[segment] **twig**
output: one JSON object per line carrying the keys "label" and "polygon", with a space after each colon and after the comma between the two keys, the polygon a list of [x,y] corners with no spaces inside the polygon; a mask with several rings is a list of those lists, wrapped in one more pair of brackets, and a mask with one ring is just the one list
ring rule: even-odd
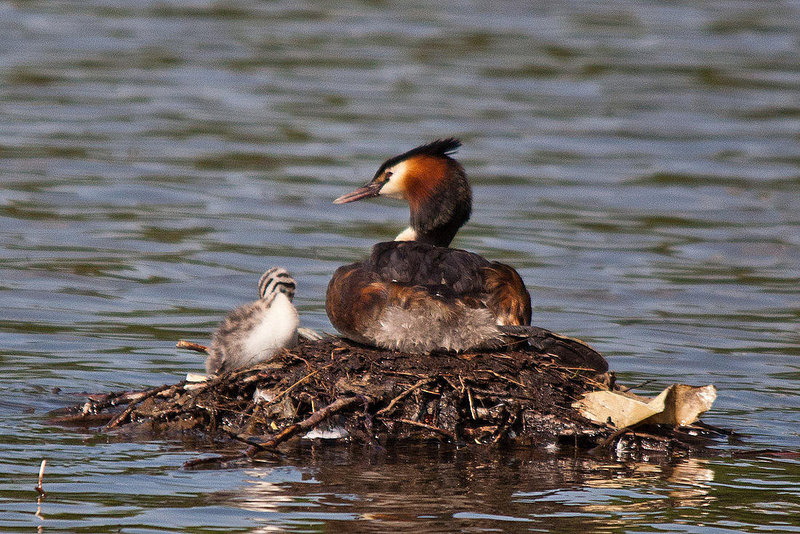
{"label": "twig", "polygon": [[[252,435],[238,433],[230,429],[224,427],[220,430],[225,433],[234,440],[244,443],[250,446],[258,446],[258,438]],[[218,460],[226,460],[234,458],[244,458],[249,456],[246,451],[243,451],[236,455],[226,455],[217,457]],[[210,459],[206,459],[208,462]]]}
{"label": "twig", "polygon": [[589,451],[592,452],[605,448],[612,444],[618,438],[629,432],[633,432],[634,427],[626,427],[619,429],[614,432],[606,438],[602,440],[599,444]]}
{"label": "twig", "polygon": [[698,426],[708,431],[721,435],[732,437],[738,435],[736,431],[721,428],[698,420],[693,423],[694,426]]}
{"label": "twig", "polygon": [[514,420],[511,420],[511,415],[505,407],[503,407],[503,418],[500,424],[496,427],[494,436],[491,442],[492,444],[496,444],[500,442],[508,433],[510,431],[513,424],[517,418],[515,415]]}
{"label": "twig", "polygon": [[628,392],[634,389],[642,388],[643,387],[651,383],[655,382],[655,380],[651,379],[650,380],[646,380],[636,385],[621,389],[620,391],[624,393],[624,392]]}
{"label": "twig", "polygon": [[34,488],[38,493],[40,497],[45,497],[46,493],[43,489],[43,478],[47,460],[43,459],[41,463],[39,472],[38,481],[38,485]]}
{"label": "twig", "polygon": [[[534,397],[526,395],[513,394],[507,391],[495,391],[483,388],[472,388],[473,393],[483,395],[488,397],[495,398],[505,401],[509,399],[514,399],[526,401],[536,401]],[[553,408],[558,408],[558,406],[553,406]]]}
{"label": "twig", "polygon": [[114,414],[105,413],[101,414],[81,413],[50,418],[49,421],[56,424],[67,426],[75,426],[86,427],[99,426],[105,424],[113,418]]}
{"label": "twig", "polygon": [[128,403],[139,398],[146,393],[146,390],[140,391],[115,392],[104,394],[93,394],[87,395],[87,400],[80,409],[80,412],[76,414],[74,408],[61,409],[50,412],[51,420],[60,424],[71,423],[95,423],[101,420],[100,422],[106,422],[112,418],[113,414],[107,414],[101,415],[99,412],[109,407]]}
{"label": "twig", "polygon": [[176,343],[176,348],[184,349],[202,353],[208,353],[208,347],[200,344],[183,340],[181,340]]}
{"label": "twig", "polygon": [[593,377],[589,377],[584,375],[582,377],[585,382],[586,386],[592,386],[596,390],[603,390],[614,391],[615,384],[616,378],[613,372],[609,372],[596,376],[600,378],[608,374],[608,382],[601,381]]}
{"label": "twig", "polygon": [[285,395],[297,386],[308,380],[308,379],[322,371],[332,366],[334,364],[329,364],[308,374],[281,392],[276,395],[269,404],[273,404],[278,401],[281,397]]}
{"label": "twig", "polygon": [[434,379],[426,378],[420,380],[408,389],[403,392],[391,400],[389,404],[384,408],[376,412],[375,416],[379,416],[392,410],[396,404],[417,389],[434,381]]}
{"label": "twig", "polygon": [[459,390],[459,388],[451,381],[451,377],[447,377],[449,376],[443,374],[440,378],[444,380],[450,387],[453,391]]}
{"label": "twig", "polygon": [[421,376],[421,373],[416,373],[401,371],[391,370],[387,370],[383,372],[388,375],[393,375],[402,376],[413,377],[417,378]]}
{"label": "twig", "polygon": [[407,419],[398,419],[393,421],[395,421],[411,425],[416,426],[439,433],[455,441],[456,437],[454,433],[450,431],[431,425],[424,423]]}
{"label": "twig", "polygon": [[182,467],[185,469],[192,469],[209,464],[218,463],[236,460],[247,459],[249,455],[244,451],[235,454],[219,455],[198,458],[185,462]]}
{"label": "twig", "polygon": [[468,397],[471,415],[473,420],[477,420],[477,416],[476,411],[474,407],[473,398],[471,390],[472,389],[468,387],[466,389]]}
{"label": "twig", "polygon": [[251,455],[261,449],[268,449],[273,448],[300,432],[305,430],[309,430],[334,414],[352,405],[360,402],[364,402],[365,397],[361,396],[341,398],[318,410],[302,421],[291,425],[285,428],[274,437],[264,442],[260,442],[253,440],[248,440],[251,445],[247,455]]}
{"label": "twig", "polygon": [[120,425],[133,411],[136,406],[145,400],[154,396],[161,392],[171,388],[183,387],[184,383],[183,381],[173,385],[164,385],[150,390],[139,398],[132,401],[126,409],[116,417],[106,424],[103,430],[107,431]]}
{"label": "twig", "polygon": [[306,367],[311,368],[311,366],[308,361],[308,360],[300,356],[293,353],[287,349],[283,348],[283,357],[287,356],[297,360],[299,360],[305,363]]}
{"label": "twig", "polygon": [[488,369],[480,369],[475,372],[486,372],[491,374],[496,377],[524,388],[526,386],[522,383],[514,380],[510,378],[504,376],[492,370]]}
{"label": "twig", "polygon": [[137,398],[148,390],[144,390],[140,391],[113,392],[106,394],[91,394],[86,396],[93,404],[91,407],[96,410],[108,405],[112,405],[122,403],[126,403]]}

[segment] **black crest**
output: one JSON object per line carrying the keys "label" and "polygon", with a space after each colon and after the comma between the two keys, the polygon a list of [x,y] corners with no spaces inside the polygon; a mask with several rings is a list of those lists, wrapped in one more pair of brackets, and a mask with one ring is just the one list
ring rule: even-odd
{"label": "black crest", "polygon": [[385,161],[377,171],[375,177],[380,176],[386,169],[395,165],[400,162],[412,157],[422,155],[444,157],[446,158],[457,151],[462,144],[458,138],[452,138],[439,139],[427,144],[416,147],[402,154],[393,157]]}

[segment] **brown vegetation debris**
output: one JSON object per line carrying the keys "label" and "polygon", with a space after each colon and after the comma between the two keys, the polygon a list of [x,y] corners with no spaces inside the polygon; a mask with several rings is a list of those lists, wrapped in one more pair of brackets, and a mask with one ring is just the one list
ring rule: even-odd
{"label": "brown vegetation debris", "polygon": [[[561,443],[588,449],[610,445],[609,438],[631,440],[611,426],[590,422],[572,406],[585,392],[608,389],[613,377],[590,370],[563,366],[551,356],[532,349],[478,352],[466,354],[442,353],[411,355],[368,348],[342,339],[332,338],[303,342],[291,350],[285,350],[270,363],[209,377],[206,382],[165,385],[145,391],[90,396],[85,404],[56,413],[52,420],[61,424],[82,425],[134,435],[149,434],[173,436],[191,432],[216,441],[240,440],[250,445],[249,453],[272,448],[294,437],[314,431],[317,436],[346,435],[350,440],[385,445],[403,439],[433,439],[461,443],[493,444],[507,442],[539,447]],[[667,436],[649,440],[649,444],[666,450],[676,438]]]}

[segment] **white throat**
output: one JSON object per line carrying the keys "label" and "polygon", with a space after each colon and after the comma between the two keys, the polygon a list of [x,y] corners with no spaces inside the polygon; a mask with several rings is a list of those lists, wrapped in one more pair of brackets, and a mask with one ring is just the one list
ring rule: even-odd
{"label": "white throat", "polygon": [[417,233],[413,228],[409,227],[396,236],[395,241],[415,241],[417,238]]}

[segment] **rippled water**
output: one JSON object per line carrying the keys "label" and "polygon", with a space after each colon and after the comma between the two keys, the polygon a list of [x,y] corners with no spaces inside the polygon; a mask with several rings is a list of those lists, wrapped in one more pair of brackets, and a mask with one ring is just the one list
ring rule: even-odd
{"label": "rippled water", "polygon": [[[393,237],[407,222],[406,208],[392,201],[333,206],[330,200],[367,180],[385,158],[437,137],[455,135],[465,140],[460,156],[475,186],[475,213],[454,244],[517,266],[533,294],[537,324],[585,338],[603,351],[626,384],[654,380],[643,389],[652,393],[674,381],[718,385],[720,396],[705,421],[745,433],[745,448],[800,449],[800,6],[795,2],[553,2],[535,6],[520,2],[322,3],[58,1],[0,2],[0,530],[86,531],[484,531],[489,530],[800,531],[800,462],[790,457],[717,458],[647,463],[549,455],[534,451],[498,452],[433,448],[381,451],[307,444],[251,465],[196,471],[180,470],[205,444],[125,443],[49,426],[45,412],[81,401],[83,393],[161,385],[203,365],[197,357],[172,348],[178,338],[203,341],[226,311],[253,297],[257,276],[269,265],[283,265],[299,279],[298,304],[306,327],[330,330],[323,304],[324,289],[335,266],[362,257],[372,243]],[[49,461],[40,513],[33,490],[41,458]]]}

